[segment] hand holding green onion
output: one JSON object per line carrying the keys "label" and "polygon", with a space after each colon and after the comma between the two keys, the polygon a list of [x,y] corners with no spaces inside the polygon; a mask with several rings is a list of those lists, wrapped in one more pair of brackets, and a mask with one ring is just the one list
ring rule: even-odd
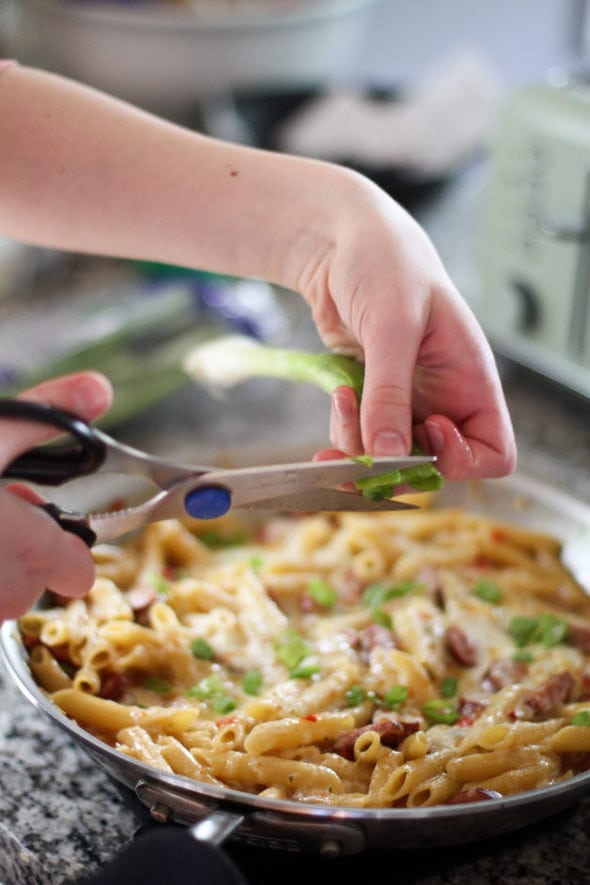
{"label": "hand holding green onion", "polygon": [[[314,353],[262,344],[245,336],[228,335],[195,347],[188,355],[184,363],[185,370],[195,380],[203,384],[215,393],[255,377],[271,377],[294,382],[315,384],[330,395],[340,386],[351,387],[360,403],[364,378],[364,366],[353,358],[329,352]],[[445,483],[442,475],[433,464],[423,464],[358,480],[355,485],[362,494],[373,500],[382,500],[392,497],[399,486],[408,486],[417,491],[437,490]],[[371,456],[363,455],[359,459],[371,464]],[[414,444],[411,454],[420,454],[419,448]]]}

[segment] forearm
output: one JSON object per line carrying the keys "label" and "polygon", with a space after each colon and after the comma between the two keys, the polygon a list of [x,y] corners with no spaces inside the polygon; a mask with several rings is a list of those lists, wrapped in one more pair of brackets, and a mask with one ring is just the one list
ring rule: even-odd
{"label": "forearm", "polygon": [[336,165],[220,142],[170,123],[72,82],[15,64],[0,75],[0,234],[27,242],[66,250],[157,261],[244,277],[258,277],[300,292],[308,303],[325,347],[354,354],[366,362],[362,404],[335,397],[331,436],[338,448],[350,453],[401,454],[409,451],[413,435],[426,451],[436,452],[442,472],[455,480],[510,472],[515,462],[514,438],[493,357],[476,319],[449,279],[429,238],[404,209],[367,178]]}
{"label": "forearm", "polygon": [[[0,79],[0,232],[11,238],[59,249],[159,261],[244,276],[257,276],[296,288],[302,268],[310,265],[330,234],[332,201],[326,188],[330,181],[325,164],[280,155],[257,150],[220,142],[164,121],[97,92],[46,73],[16,65],[4,71]],[[330,167],[335,180],[355,179],[347,170]]]}

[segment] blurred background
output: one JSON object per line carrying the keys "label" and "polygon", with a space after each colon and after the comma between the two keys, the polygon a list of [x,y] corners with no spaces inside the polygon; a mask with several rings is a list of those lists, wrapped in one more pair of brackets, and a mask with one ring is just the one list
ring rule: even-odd
{"label": "blurred background", "polygon": [[[0,53],[77,78],[190,127],[231,140],[338,161],[365,172],[405,206],[426,227],[459,288],[479,316],[506,373],[516,366],[578,398],[576,408],[590,400],[590,185],[589,20],[585,0],[413,0],[112,0],[0,0]],[[118,397],[107,421],[129,439],[159,449],[170,442],[158,433],[183,412],[185,440],[206,450],[244,437],[244,415],[252,415],[247,386],[221,405],[211,401],[182,375],[180,360],[189,343],[232,329],[270,342],[314,348],[320,347],[302,301],[259,281],[225,278],[163,266],[92,258],[31,248],[0,239],[0,390],[8,394],[46,375],[87,365],[104,369],[114,381]],[[280,385],[272,383],[255,396],[261,427],[271,428],[274,443],[326,432],[326,402],[323,393],[292,393],[286,402]]]}

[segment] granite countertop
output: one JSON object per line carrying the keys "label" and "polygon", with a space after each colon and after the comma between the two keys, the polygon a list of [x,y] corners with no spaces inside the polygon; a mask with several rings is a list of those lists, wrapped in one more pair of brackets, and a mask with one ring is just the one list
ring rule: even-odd
{"label": "granite countertop", "polygon": [[[146,826],[147,810],[125,789],[120,787],[61,732],[20,695],[0,665],[0,885],[62,885],[93,873],[133,840],[138,828]],[[313,883],[333,874],[394,877],[396,882],[426,885],[476,885],[481,882],[508,885],[547,885],[564,882],[574,885],[590,882],[590,796],[539,823],[480,843],[422,851],[376,850],[333,860],[295,855],[289,858],[289,870]],[[219,403],[194,388],[182,390],[121,430],[127,442],[172,455],[196,449],[204,461],[207,453],[236,447],[310,448],[327,441],[315,435],[327,433],[327,403],[324,393],[303,387],[285,396],[281,386],[246,388]],[[553,484],[590,506],[590,402],[551,385],[523,369],[500,363],[520,450],[519,473]],[[236,861],[251,883],[262,885],[284,875],[284,856],[279,852],[249,848],[230,840],[223,847]],[[440,247],[444,258],[447,242],[441,234]],[[436,233],[439,215],[429,218]]]}

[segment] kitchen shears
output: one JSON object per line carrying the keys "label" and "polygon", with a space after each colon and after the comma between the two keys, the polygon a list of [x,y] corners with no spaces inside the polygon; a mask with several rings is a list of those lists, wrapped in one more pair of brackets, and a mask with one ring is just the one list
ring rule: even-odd
{"label": "kitchen shears", "polygon": [[351,459],[304,462],[232,469],[185,464],[153,456],[120,442],[74,415],[46,404],[13,399],[0,399],[0,417],[32,421],[54,427],[71,435],[66,441],[34,447],[17,458],[5,468],[1,478],[27,480],[40,485],[59,486],[71,480],[100,472],[140,476],[151,481],[159,489],[153,496],[137,505],[123,509],[89,514],[66,510],[53,503],[40,505],[66,530],[79,535],[89,546],[113,540],[151,522],[188,516],[204,520],[220,517],[232,507],[283,512],[366,511],[413,509],[415,505],[391,499],[375,501],[355,491],[343,489],[342,485],[387,471],[430,463],[436,460],[434,456],[375,457],[370,465]]}

